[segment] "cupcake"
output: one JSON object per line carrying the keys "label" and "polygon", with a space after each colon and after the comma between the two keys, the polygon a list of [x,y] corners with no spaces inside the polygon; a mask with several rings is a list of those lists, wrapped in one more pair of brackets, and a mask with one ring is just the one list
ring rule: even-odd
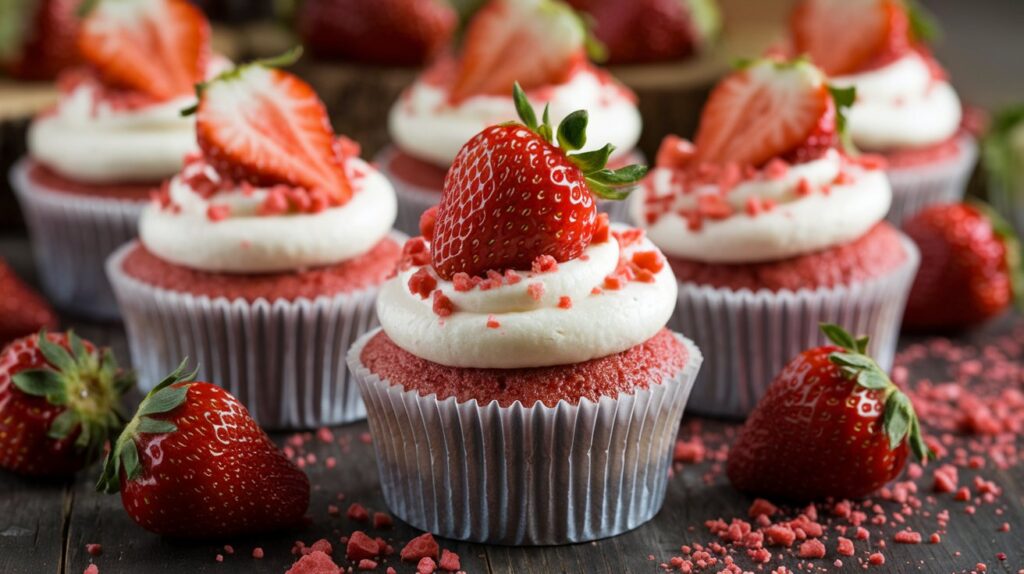
{"label": "cupcake", "polygon": [[1024,237],[1024,105],[1017,105],[1000,111],[994,118],[985,138],[984,147],[984,161],[988,187],[988,197],[993,206],[1012,224],[1020,237]]}
{"label": "cupcake", "polygon": [[[516,109],[509,95],[513,82],[519,81],[533,103],[548,102],[550,118],[556,123],[578,108],[590,112],[592,142],[610,142],[614,147],[610,164],[620,167],[631,161],[642,126],[634,95],[605,72],[587,61],[587,34],[581,19],[567,6],[557,0],[492,0],[476,13],[465,32],[461,52],[456,58],[444,58],[421,75],[392,107],[388,126],[394,144],[378,154],[376,162],[394,183],[399,197],[398,229],[414,234],[421,213],[438,202],[448,168],[463,144],[487,126],[515,119]],[[599,149],[590,142],[584,149]]]}
{"label": "cupcake", "polygon": [[[51,84],[57,74],[77,63],[76,37],[79,21],[75,14],[79,0],[41,0],[33,2],[0,2],[0,173],[6,173],[25,152],[25,139],[31,117],[56,102],[56,91]],[[0,227],[20,226],[22,222],[14,197],[5,178],[0,180]]]}
{"label": "cupcake", "polygon": [[962,125],[962,105],[944,71],[932,56],[926,44],[932,35],[930,22],[913,3],[891,0],[850,3],[839,0],[801,0],[790,17],[794,53],[805,54],[828,75],[836,87],[857,87],[857,99],[849,112],[849,134],[859,150],[882,155],[887,161],[887,171],[893,190],[893,202],[887,220],[898,225],[930,203],[959,201],[963,196],[978,155],[976,140]]}
{"label": "cupcake", "polygon": [[[43,288],[56,305],[71,312],[102,319],[116,318],[119,311],[103,271],[103,261],[117,247],[135,236],[138,217],[152,190],[181,167],[182,156],[195,149],[194,121],[179,114],[194,101],[194,87],[215,64],[209,49],[209,26],[202,13],[183,0],[159,0],[128,5],[107,0],[95,3],[82,25],[77,44],[86,66],[66,72],[59,80],[60,98],[56,106],[36,116],[28,132],[28,153],[11,171],[12,182],[27,220]],[[156,47],[166,42],[166,50]]]}
{"label": "cupcake", "polygon": [[348,355],[366,405],[385,498],[394,514],[416,527],[448,538],[514,545],[560,544],[606,538],[636,527],[655,516],[663,501],[672,451],[681,415],[702,358],[694,344],[664,328],[676,300],[676,283],[662,253],[635,228],[609,227],[607,214],[597,214],[593,195],[620,198],[645,170],[634,165],[615,171],[603,169],[608,151],[576,153],[585,141],[586,112],[571,113],[557,130],[559,147],[552,145],[554,129],[545,121],[539,124],[522,91],[514,97],[524,125],[509,122],[483,130],[457,153],[438,206],[424,217],[424,236],[409,240],[397,275],[382,286],[377,308],[382,327],[360,338]]}
{"label": "cupcake", "polygon": [[878,158],[848,155],[843,149],[845,108],[854,100],[853,91],[829,87],[822,73],[803,59],[785,62],[764,59],[750,63],[718,84],[705,108],[696,141],[667,138],[642,191],[631,198],[633,219],[665,253],[679,283],[678,306],[669,326],[690,334],[710,359],[692,399],[692,410],[708,415],[742,417],[748,414],[782,366],[803,349],[822,343],[819,322],[840,322],[871,337],[871,351],[885,369],[891,367],[902,313],[920,256],[914,246],[902,233],[883,221],[891,203],[892,191]]}
{"label": "cupcake", "polygon": [[185,355],[200,363],[200,376],[220,382],[244,403],[261,425],[271,428],[304,428],[343,423],[365,416],[356,389],[349,383],[344,354],[354,339],[376,324],[372,308],[379,285],[392,273],[401,253],[401,242],[389,235],[397,207],[393,189],[384,177],[358,157],[358,146],[334,135],[324,107],[310,86],[296,77],[262,62],[234,69],[203,85],[196,111],[199,152],[188,156],[182,169],[142,211],[138,240],[124,245],[108,259],[107,270],[122,310],[141,387],[150,389]]}
{"label": "cupcake", "polygon": [[304,0],[297,9],[294,28],[311,57],[304,62],[301,73],[317,90],[327,105],[335,126],[361,143],[369,153],[376,154],[387,142],[387,119],[391,105],[425,67],[435,61],[449,46],[459,21],[457,11],[445,0]]}

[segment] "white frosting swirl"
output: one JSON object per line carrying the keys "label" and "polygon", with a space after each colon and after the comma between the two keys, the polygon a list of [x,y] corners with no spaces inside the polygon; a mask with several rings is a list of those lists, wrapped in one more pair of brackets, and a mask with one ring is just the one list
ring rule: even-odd
{"label": "white frosting swirl", "polygon": [[28,137],[29,152],[33,158],[66,177],[85,182],[98,183],[133,181],[144,182],[157,181],[170,176],[180,169],[184,155],[197,150],[193,117],[181,117],[180,111],[194,103],[194,98],[184,98],[138,109],[118,110],[99,100],[94,86],[83,83],[62,98],[53,113],[38,117],[30,127]]}
{"label": "white frosting swirl", "polygon": [[[355,193],[347,204],[311,214],[257,215],[257,210],[267,196],[267,189],[257,189],[247,194],[241,190],[217,193],[213,198],[206,199],[189,186],[179,174],[170,181],[170,198],[180,209],[167,209],[154,202],[144,210],[140,223],[140,237],[147,249],[166,261],[201,271],[233,273],[279,272],[338,263],[366,253],[388,233],[395,219],[397,204],[393,188],[381,174],[360,159],[352,158],[345,163]],[[210,206],[228,206],[229,211],[226,219],[215,221],[208,216]]]}
{"label": "white frosting swirl", "polygon": [[[441,318],[432,310],[433,298],[423,299],[409,290],[409,280],[419,267],[402,272],[383,286],[377,304],[378,317],[385,332],[401,348],[421,358],[447,366],[467,368],[526,368],[573,364],[622,352],[649,339],[665,326],[676,304],[677,284],[667,261],[651,283],[631,281],[618,290],[603,290],[595,295],[593,289],[602,285],[604,278],[615,271],[619,258],[619,245],[614,239],[587,247],[585,257],[559,264],[556,271],[523,277],[521,282],[488,290],[456,291],[452,282],[438,279],[438,287],[454,304],[457,312],[447,317]],[[658,250],[650,241],[644,239],[623,250],[628,258],[633,252]],[[544,285],[543,295],[537,301],[529,295],[530,284]],[[558,304],[562,296],[571,297],[571,309],[560,308]],[[500,324],[497,328],[488,328],[490,316]]]}
{"label": "white frosting swirl", "polygon": [[961,123],[962,109],[956,93],[948,82],[935,79],[927,62],[918,53],[911,53],[881,68],[854,75],[831,78],[831,84],[839,86],[856,86],[857,100],[850,110],[848,116],[850,133],[855,144],[862,149],[880,151],[893,149],[926,147],[946,141],[957,133]]}
{"label": "white frosting swirl", "polygon": [[[847,243],[862,236],[885,217],[892,201],[892,193],[885,172],[842,165],[842,160],[837,150],[831,150],[819,159],[790,167],[783,177],[776,179],[756,179],[741,183],[724,195],[736,213],[724,219],[703,219],[701,229],[690,229],[686,220],[677,211],[695,207],[700,193],[719,193],[715,186],[705,185],[683,193],[671,170],[663,168],[653,170],[647,185],[652,186],[656,197],[677,197],[677,204],[647,228],[648,236],[665,252],[675,257],[712,263],[749,263],[780,260]],[[645,193],[638,191],[631,198],[631,215],[638,225],[645,224]],[[746,212],[746,202],[753,197],[773,200],[777,206],[752,216]],[[802,196],[798,193],[801,180],[806,180],[813,192]],[[843,169],[853,181],[841,184],[833,183]],[[823,186],[828,186],[828,194],[821,191]]]}
{"label": "white frosting swirl", "polygon": [[[463,145],[488,126],[518,119],[511,96],[474,96],[455,106],[449,104],[447,90],[420,79],[394,104],[389,117],[389,128],[392,138],[402,150],[419,159],[445,168],[450,165]],[[603,82],[593,69],[581,69],[567,83],[544,91],[550,94],[550,101],[531,101],[539,115],[545,104],[550,104],[551,123],[555,126],[566,116],[580,108],[589,111],[586,152],[611,143],[617,148],[612,158],[624,157],[637,145],[641,130],[641,117],[636,106],[620,85]]]}

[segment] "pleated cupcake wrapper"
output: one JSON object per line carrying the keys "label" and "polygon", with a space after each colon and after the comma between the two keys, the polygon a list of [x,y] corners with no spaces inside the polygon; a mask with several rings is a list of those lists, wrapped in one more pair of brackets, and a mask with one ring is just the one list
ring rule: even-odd
{"label": "pleated cupcake wrapper", "polygon": [[907,259],[901,266],[885,275],[862,283],[831,288],[773,291],[732,290],[683,282],[679,284],[678,304],[669,324],[671,329],[687,334],[700,346],[707,359],[690,401],[690,412],[728,418],[745,418],[753,409],[784,365],[803,351],[827,343],[818,325],[823,322],[837,323],[855,335],[870,335],[870,352],[883,369],[891,369],[907,297],[919,264],[919,252],[910,239],[902,237]]}
{"label": "pleated cupcake wrapper", "polygon": [[28,161],[23,159],[11,170],[11,182],[20,203],[31,235],[34,257],[43,289],[56,306],[71,313],[104,320],[117,319],[120,315],[116,300],[104,270],[105,261],[112,252],[137,236],[138,221],[147,202],[80,196],[52,191],[31,181],[28,175]]}
{"label": "pleated cupcake wrapper", "polygon": [[[424,211],[439,203],[441,199],[441,191],[426,188],[407,182],[387,169],[388,159],[393,152],[390,148],[385,148],[375,159],[374,164],[389,180],[395,189],[398,201],[398,207],[395,228],[414,237],[420,235],[419,226],[420,217]],[[628,201],[598,201],[598,210],[609,214],[610,221],[628,222]],[[643,158],[638,149],[635,153],[639,158]]]}
{"label": "pleated cupcake wrapper", "polygon": [[956,158],[932,165],[886,170],[893,192],[893,201],[886,220],[900,227],[906,219],[932,204],[956,202],[962,200],[978,157],[978,146],[973,137],[963,136],[958,141],[961,151]]}
{"label": "pleated cupcake wrapper", "polygon": [[[374,308],[378,287],[331,297],[247,301],[243,299],[214,298],[163,289],[137,280],[123,272],[122,263],[138,242],[133,242],[116,251],[107,262],[107,270],[121,306],[133,361],[143,390],[148,391],[187,356],[191,366],[199,366],[201,379],[224,387],[245,404],[258,423],[269,429],[303,429],[345,423],[365,418],[365,409],[346,365],[346,352],[354,341],[378,324]],[[393,240],[404,241],[397,233]]]}
{"label": "pleated cupcake wrapper", "polygon": [[664,500],[673,449],[680,420],[703,358],[691,341],[679,337],[691,354],[686,366],[672,378],[630,395],[591,401],[584,399],[576,407],[562,400],[556,407],[486,404],[423,396],[382,379],[362,364],[361,355],[365,345],[376,333],[367,334],[352,347],[348,359],[366,403],[384,497],[396,516],[416,527],[447,538],[508,545],[548,545],[583,542],[613,536],[641,526],[659,511]]}

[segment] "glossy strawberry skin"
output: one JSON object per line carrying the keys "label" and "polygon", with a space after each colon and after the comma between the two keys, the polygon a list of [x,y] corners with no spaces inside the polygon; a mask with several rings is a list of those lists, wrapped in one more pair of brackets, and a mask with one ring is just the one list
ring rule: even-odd
{"label": "glossy strawberry skin", "polygon": [[14,58],[8,61],[0,62],[0,68],[15,78],[30,80],[52,80],[62,71],[78,63],[79,59],[76,43],[79,21],[75,13],[80,2],[76,0],[37,0],[29,22],[23,23],[23,30],[26,35]]}
{"label": "glossy strawberry skin", "polygon": [[782,159],[791,164],[805,163],[820,158],[830,149],[838,148],[841,144],[836,121],[836,110],[834,102],[830,97],[827,102],[827,107],[814,129],[803,143],[794,149],[782,155]]}
{"label": "glossy strawberry skin", "polygon": [[417,66],[427,63],[436,57],[448,44],[458,23],[457,12],[444,0],[308,0],[302,4],[298,18],[298,29],[306,47],[317,57],[327,59],[340,59],[361,63],[391,66]]}
{"label": "glossy strawberry skin", "polygon": [[44,328],[55,329],[59,318],[43,297],[34,291],[17,276],[7,263],[0,259],[0,316],[0,347],[16,339],[39,331]]}
{"label": "glossy strawberry skin", "polygon": [[607,65],[657,62],[684,59],[694,54],[699,47],[701,40],[683,0],[633,0],[626,2],[619,0],[569,0],[569,4],[593,17],[595,22],[594,33],[605,46],[608,53]]}
{"label": "glossy strawberry skin", "polygon": [[141,475],[129,480],[123,471],[120,478],[122,502],[129,515],[143,528],[165,536],[187,538],[219,538],[270,531],[300,524],[309,505],[310,485],[307,476],[287,459],[253,420],[244,406],[222,388],[206,382],[174,384],[188,387],[186,401],[168,413],[153,415],[153,419],[174,422],[177,431],[161,434],[139,434],[136,443],[140,457]]}
{"label": "glossy strawberry skin", "polygon": [[[0,467],[25,476],[54,477],[70,475],[83,468],[91,461],[83,452],[75,448],[78,431],[59,441],[48,436],[52,423],[66,408],[50,404],[45,398],[28,395],[17,388],[12,381],[14,375],[28,370],[46,367],[48,363],[38,348],[36,335],[31,335],[10,343],[0,354]],[[67,340],[64,335],[50,333],[48,339],[70,351]],[[91,351],[95,348],[86,342],[86,348]]]}
{"label": "glossy strawberry skin", "polygon": [[482,276],[487,270],[528,269],[539,255],[552,255],[559,263],[578,257],[591,241],[596,214],[594,198],[580,169],[567,158],[565,153],[522,125],[502,125],[489,128],[471,139],[459,153],[447,175],[433,233],[432,257],[435,270],[446,279],[459,272]]}
{"label": "glossy strawberry skin", "polygon": [[996,233],[990,220],[977,208],[968,204],[946,204],[929,207],[904,222],[904,230],[914,241],[921,252],[921,265],[910,294],[904,318],[904,326],[916,330],[949,330],[977,325],[1001,314],[1011,305],[1013,294],[1005,240]]}
{"label": "glossy strawberry skin", "polygon": [[859,387],[841,373],[840,367],[830,361],[830,354],[843,351],[840,347],[826,346],[806,351],[786,365],[747,420],[729,454],[726,473],[734,486],[744,492],[776,499],[799,501],[827,498],[858,498],[868,495],[899,475],[908,457],[908,444],[903,443],[891,450],[882,426],[883,403],[879,392]]}

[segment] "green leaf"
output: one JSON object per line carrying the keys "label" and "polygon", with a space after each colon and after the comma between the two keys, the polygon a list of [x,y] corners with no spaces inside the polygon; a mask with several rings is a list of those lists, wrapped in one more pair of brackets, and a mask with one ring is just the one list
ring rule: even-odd
{"label": "green leaf", "polygon": [[868,336],[861,336],[856,339],[856,351],[866,355],[870,340]]}
{"label": "green leaf", "polygon": [[592,194],[604,200],[619,201],[626,199],[634,189],[633,187],[618,187],[612,186],[587,178],[587,182]]}
{"label": "green leaf", "polygon": [[174,432],[179,428],[175,424],[169,421],[160,420],[147,417],[141,417],[139,423],[137,433],[154,434],[164,434]]}
{"label": "green leaf", "polygon": [[[53,439],[60,440],[67,438],[79,425],[81,420],[78,414],[74,411],[69,409],[64,411],[54,419],[48,431],[48,436]],[[83,436],[86,435],[83,428]]]}
{"label": "green leaf", "polygon": [[567,152],[578,150],[585,146],[587,141],[586,132],[589,119],[589,113],[585,110],[578,110],[571,113],[563,119],[558,127],[557,136],[559,147]]}
{"label": "green leaf", "polygon": [[859,370],[871,369],[875,367],[875,363],[871,358],[861,354],[851,353],[833,352],[829,357],[833,363],[841,367],[847,367]]}
{"label": "green leaf", "polygon": [[100,0],[84,0],[79,6],[76,11],[76,15],[80,18],[83,19],[89,16],[96,7],[99,4]]}
{"label": "green leaf", "polygon": [[849,155],[857,155],[859,152],[853,142],[848,127],[847,111],[853,105],[856,100],[856,88],[852,86],[844,88],[829,85],[829,90],[834,102],[836,119],[836,130],[839,135],[840,142],[844,150]]}
{"label": "green leaf", "polygon": [[40,397],[45,397],[65,392],[65,386],[60,374],[55,371],[48,369],[36,369],[23,371],[14,375],[12,379],[13,384],[20,390],[28,395]]}
{"label": "green leaf", "polygon": [[64,372],[74,372],[76,365],[73,358],[64,347],[49,340],[44,330],[40,335],[38,342],[38,346],[41,353],[48,362],[59,371]]}
{"label": "green leaf", "polygon": [[67,334],[72,355],[76,362],[81,365],[92,358],[92,354],[87,351],[85,346],[80,337],[72,331],[69,330]]}
{"label": "green leaf", "polygon": [[897,391],[890,395],[885,404],[885,411],[883,417],[883,428],[889,440],[890,449],[895,449],[903,442],[910,432],[914,417],[914,411],[907,396],[901,392]]}
{"label": "green leaf", "polygon": [[843,328],[835,324],[827,323],[820,323],[820,330],[825,334],[829,341],[849,351],[856,351],[857,347],[857,340]]}
{"label": "green leaf", "polygon": [[861,371],[856,375],[856,381],[858,385],[864,388],[872,390],[884,390],[891,387],[892,383],[885,374],[881,372],[877,365],[872,364],[872,367]]}
{"label": "green leaf", "polygon": [[518,82],[515,82],[513,88],[513,100],[519,117],[530,130],[535,131],[538,126],[535,112],[527,97]]}
{"label": "green leaf", "polygon": [[585,175],[604,169],[607,163],[609,158],[616,148],[611,144],[607,144],[602,148],[594,151],[578,153],[569,155],[569,159],[581,169]]}
{"label": "green leaf", "polygon": [[146,398],[140,407],[137,416],[144,417],[148,415],[166,413],[176,408],[185,402],[188,390],[188,385],[177,387],[166,387],[159,392]]}
{"label": "green leaf", "polygon": [[142,470],[140,462],[138,448],[133,438],[130,437],[124,442],[121,454],[122,460],[122,465],[128,480],[132,480],[136,479]]}
{"label": "green leaf", "polygon": [[911,422],[910,439],[910,446],[912,451],[917,458],[923,462],[934,460],[938,456],[927,445],[921,432],[919,421],[915,414]]}
{"label": "green leaf", "polygon": [[554,136],[549,113],[550,104],[546,104],[543,113],[543,119],[541,124],[538,128],[537,132],[545,141],[552,142]]}
{"label": "green leaf", "polygon": [[828,89],[837,108],[849,108],[856,102],[856,90],[855,86],[842,87],[838,87],[830,85]]}
{"label": "green leaf", "polygon": [[645,166],[633,164],[616,170],[610,170],[606,169],[590,174],[590,178],[608,185],[629,185],[639,183],[646,175],[649,169]]}

